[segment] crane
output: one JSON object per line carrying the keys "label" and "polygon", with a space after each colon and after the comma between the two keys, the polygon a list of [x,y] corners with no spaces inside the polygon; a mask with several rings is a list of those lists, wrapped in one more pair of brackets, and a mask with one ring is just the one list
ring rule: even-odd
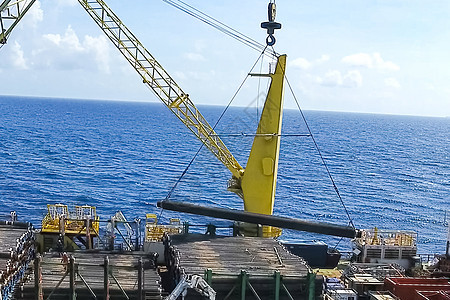
{"label": "crane", "polygon": [[[252,75],[269,77],[271,81],[247,163],[246,168],[242,167],[193,103],[189,95],[181,89],[175,81],[156,59],[108,6],[103,0],[78,0],[79,3],[141,77],[142,81],[199,140],[205,145],[232,174],[231,178],[228,183],[228,190],[234,192],[243,199],[245,211],[251,214],[262,215],[272,215],[275,196],[281,133],[286,55],[278,55],[274,73]],[[275,3],[269,3],[269,22],[263,22],[260,27],[267,29],[268,37],[266,41],[267,45],[271,46],[275,43],[274,30],[281,28],[281,24],[275,22]],[[6,37],[32,4],[21,10],[22,14],[8,30],[2,30],[1,37],[6,43]],[[281,234],[281,230],[270,226],[264,226],[264,236],[277,236]],[[3,24],[3,18],[4,11],[9,9],[10,0],[4,0],[1,6],[0,24]],[[352,236],[356,233],[354,228],[341,226],[345,236]],[[281,224],[277,222],[269,222],[265,225]],[[164,207],[164,203],[158,206]]]}
{"label": "crane", "polygon": [[34,3],[37,0],[16,0],[12,2],[12,0],[4,0],[0,5],[0,45],[6,44],[8,38],[11,32]]}
{"label": "crane", "polygon": [[274,74],[264,74],[272,79],[250,155],[245,169],[240,165],[211,126],[196,107],[187,93],[184,92],[150,52],[146,49],[133,33],[129,30],[114,12],[101,0],[77,0],[90,16],[141,77],[144,84],[152,90],[158,97],[227,168],[233,174],[227,188],[239,195],[244,200],[244,210],[250,212],[271,215],[273,211],[278,163],[281,129],[284,75],[286,64],[286,55],[279,56]]}

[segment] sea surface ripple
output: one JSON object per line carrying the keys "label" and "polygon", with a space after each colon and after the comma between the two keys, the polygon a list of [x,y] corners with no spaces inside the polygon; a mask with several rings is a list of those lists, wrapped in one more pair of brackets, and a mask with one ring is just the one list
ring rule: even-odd
{"label": "sea surface ripple", "polygon": [[[200,143],[163,105],[152,103],[70,100],[0,96],[0,218],[15,209],[22,221],[31,221],[37,228],[46,212],[46,204],[64,203],[70,206],[87,204],[96,205],[100,218],[107,219],[119,209],[130,219],[145,218],[145,213],[160,213],[155,203],[165,198],[200,147]],[[419,233],[419,253],[444,253],[450,207],[450,118],[440,118],[306,111],[304,113],[350,216],[357,228],[372,228],[414,230]],[[310,137],[294,136],[308,132],[299,112],[287,110],[284,117],[279,173],[275,214],[307,220],[347,225],[349,220]],[[202,150],[172,194],[171,199],[175,201],[186,201],[202,205],[239,209],[243,208],[241,199],[225,190],[230,174],[206,149]],[[255,110],[246,108],[230,108],[218,126],[217,131],[241,164],[245,165],[252,142],[252,137],[230,135],[243,133],[251,135],[256,128],[257,118]],[[285,230],[282,238],[297,238],[309,240],[321,240],[345,250],[349,243],[334,237]],[[204,217],[165,211],[160,214],[164,220],[176,216],[193,224],[212,222],[221,225],[229,225],[232,221],[216,220]],[[224,108],[205,106],[200,108],[213,125]]]}

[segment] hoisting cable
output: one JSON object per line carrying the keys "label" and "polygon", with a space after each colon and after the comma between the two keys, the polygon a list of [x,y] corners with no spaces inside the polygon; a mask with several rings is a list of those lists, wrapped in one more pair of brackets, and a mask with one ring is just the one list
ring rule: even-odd
{"label": "hoisting cable", "polygon": [[276,57],[280,55],[275,52],[272,47],[272,51],[266,51],[266,46],[238,31],[234,29],[220,21],[212,17],[190,5],[186,3],[181,0],[162,0],[166,3],[197,19],[207,24],[242,43],[251,48],[255,50],[260,51],[265,55],[272,57]]}
{"label": "hoisting cable", "polygon": [[299,110],[303,120],[311,137],[311,138],[323,164],[330,179],[334,189],[340,201],[349,220],[349,225],[351,225],[355,230],[355,227],[353,221],[343,200],[341,196],[338,188],[333,178],[324,158],[316,141],[309,126],[302,110],[300,107],[299,102],[286,75],[285,76],[286,82],[294,99]]}
{"label": "hoisting cable", "polygon": [[[259,118],[259,99],[260,93],[261,79],[263,78],[259,77],[258,78],[258,84],[256,100],[256,124],[258,124]],[[264,59],[261,59],[260,69],[259,73],[262,73],[262,71]]]}
{"label": "hoisting cable", "polygon": [[[265,47],[254,64],[253,65],[240,85],[229,102],[225,108],[212,128],[212,132],[215,129],[223,117],[242,88],[246,81],[250,75],[249,75],[255,67],[258,62],[262,57],[267,47]],[[190,167],[203,148],[204,144],[202,142],[199,148],[180,176],[170,190],[164,200],[169,200],[178,185],[181,181],[184,176],[187,172]],[[163,208],[161,208],[160,217],[161,217],[163,210]],[[208,135],[212,134],[210,132]]]}

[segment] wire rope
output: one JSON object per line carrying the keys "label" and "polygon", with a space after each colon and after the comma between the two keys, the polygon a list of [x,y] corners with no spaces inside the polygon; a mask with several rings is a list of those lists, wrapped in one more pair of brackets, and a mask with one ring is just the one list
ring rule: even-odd
{"label": "wire rope", "polygon": [[[259,116],[259,100],[261,84],[261,77],[258,77],[258,84],[256,100],[256,124],[258,124]],[[264,59],[261,59],[260,69],[260,73],[262,73],[263,63]]]}
{"label": "wire rope", "polygon": [[[266,51],[269,46],[265,46],[251,38],[232,28],[220,21],[204,13],[192,6],[180,0],[163,0],[164,2],[201,21],[209,25],[227,35],[237,40],[253,49],[258,50],[263,49],[260,55],[250,71],[254,68],[261,57],[265,54],[270,54],[271,58],[278,55],[273,46],[270,47],[271,51]],[[337,186],[317,143],[301,108],[299,102],[286,75],[285,77],[286,81],[296,103],[309,134],[295,135],[296,136],[310,136],[318,153],[322,163],[326,170],[328,176],[349,220],[349,225],[355,228],[353,221],[344,202]],[[204,146],[202,143],[201,145],[192,159],[166,197],[166,200],[170,198],[173,192],[192,164]],[[240,90],[247,79],[249,75],[247,75],[230,101],[213,127],[214,130]],[[256,112],[258,116],[258,106]],[[229,135],[233,137],[238,135]],[[242,136],[246,136],[245,134],[241,134]],[[262,60],[261,62],[261,69],[262,67]],[[258,86],[258,93],[259,91],[259,84]]]}
{"label": "wire rope", "polygon": [[[250,75],[249,75],[255,67],[258,62],[262,57],[267,47],[263,49],[263,50],[256,61],[253,65],[236,91],[221,114],[209,133],[210,134],[217,126],[238,94],[242,88],[244,84]],[[200,146],[193,157],[190,161],[168,193],[164,200],[169,200],[176,188],[191,166],[201,151],[203,149],[204,145],[202,142]],[[162,216],[163,208],[161,208],[160,217]]]}
{"label": "wire rope", "polygon": [[313,135],[305,116],[301,108],[298,100],[288,79],[286,75],[285,78],[291,93],[294,99],[299,110],[306,127],[312,140],[316,150],[318,153],[322,163],[325,168],[329,178],[338,197],[340,201],[349,220],[349,225],[351,225],[354,229],[355,227],[353,221],[345,204],[342,198],[338,188],[329,169],[327,164]]}
{"label": "wire rope", "polygon": [[190,5],[186,3],[181,0],[162,0],[166,3],[195,18],[207,24],[227,35],[235,39],[253,49],[259,51],[265,55],[273,57],[280,56],[272,49],[272,51],[266,51],[267,46],[262,44],[248,36],[234,29],[220,21],[212,17]]}

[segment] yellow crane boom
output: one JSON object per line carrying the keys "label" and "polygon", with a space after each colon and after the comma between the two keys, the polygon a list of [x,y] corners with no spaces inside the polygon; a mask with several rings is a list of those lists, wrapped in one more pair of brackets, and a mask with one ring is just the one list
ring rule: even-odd
{"label": "yellow crane boom", "polygon": [[[164,69],[114,13],[102,0],[78,0],[78,1],[142,78],[144,82],[160,99],[201,141],[231,172],[233,176],[228,188],[244,199],[244,210],[252,212],[272,215],[275,195],[281,130],[283,94],[283,88],[286,60],[286,55],[279,56],[274,74],[266,74],[272,79],[248,162],[246,171],[240,165],[192,102],[189,97],[176,83]],[[270,21],[268,25],[279,24]]]}
{"label": "yellow crane boom", "polygon": [[190,99],[188,94],[184,92],[158,62],[106,4],[104,1],[100,0],[89,1],[85,0],[77,0],[91,17],[109,38],[114,45],[123,55],[142,78],[144,84],[150,88],[159,98],[193,133],[232,173],[233,177],[239,178],[243,175],[244,170],[209,124]]}

